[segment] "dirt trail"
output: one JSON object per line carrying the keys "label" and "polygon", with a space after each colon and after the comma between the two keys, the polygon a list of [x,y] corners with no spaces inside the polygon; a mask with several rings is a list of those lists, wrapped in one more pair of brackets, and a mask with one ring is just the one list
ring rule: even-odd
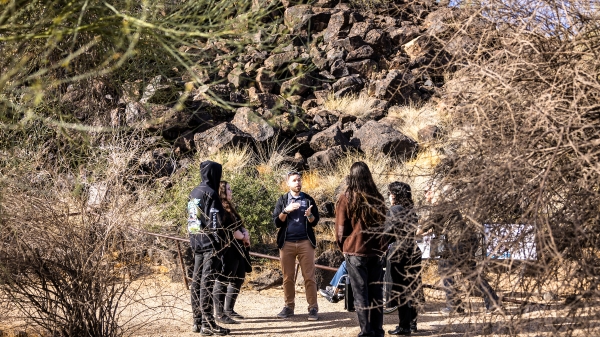
{"label": "dirt trail", "polygon": [[[261,292],[244,289],[236,305],[236,311],[247,317],[238,325],[227,325],[232,331],[231,336],[252,336],[321,337],[356,336],[359,332],[356,313],[346,312],[343,307],[343,303],[332,304],[320,296],[318,300],[320,309],[318,321],[308,321],[306,302],[304,293],[297,293],[296,302],[296,315],[288,319],[279,319],[275,316],[283,307],[283,292],[280,288],[266,290]],[[514,328],[509,328],[511,316],[491,315],[485,313],[480,299],[470,299],[471,315],[450,318],[439,313],[443,305],[441,293],[429,293],[423,312],[419,315],[418,324],[419,332],[413,336],[470,336],[515,334]],[[143,324],[141,329],[136,329],[134,336],[139,337],[196,336],[200,335],[191,332],[192,323],[189,302],[189,295],[180,284],[172,284],[161,291],[163,295],[170,291],[172,302],[162,297],[164,307],[150,312],[147,318],[153,322]],[[550,323],[558,317],[567,316],[567,310],[562,310],[557,307],[543,309],[535,308],[520,318],[526,320],[516,324],[520,327],[519,336],[551,336],[557,333]],[[386,332],[396,326],[398,322],[397,312],[384,316],[384,328]],[[591,330],[573,335],[600,335],[600,325],[596,321]],[[507,312],[515,314],[520,310],[516,307],[506,306]],[[594,330],[597,334],[589,334]]]}

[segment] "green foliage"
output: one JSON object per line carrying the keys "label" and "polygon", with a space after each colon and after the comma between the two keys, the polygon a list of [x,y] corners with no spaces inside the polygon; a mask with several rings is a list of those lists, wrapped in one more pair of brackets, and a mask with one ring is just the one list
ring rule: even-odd
{"label": "green foliage", "polygon": [[246,169],[245,173],[234,174],[227,178],[230,184],[233,194],[233,201],[239,214],[243,217],[244,222],[246,226],[251,233],[254,240],[263,243],[269,243],[273,241],[274,234],[276,229],[273,222],[272,217],[273,210],[277,199],[281,193],[279,186],[280,182],[272,172],[251,176]]}

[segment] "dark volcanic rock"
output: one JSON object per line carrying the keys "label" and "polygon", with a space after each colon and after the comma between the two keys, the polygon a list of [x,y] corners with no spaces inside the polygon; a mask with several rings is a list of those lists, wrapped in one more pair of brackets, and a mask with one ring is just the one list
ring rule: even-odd
{"label": "dark volcanic rock", "polygon": [[273,90],[275,86],[274,77],[274,73],[267,69],[263,67],[258,69],[256,79],[256,83],[258,87],[262,93],[271,93]]}
{"label": "dark volcanic rock", "polygon": [[312,89],[314,88],[315,82],[314,78],[309,74],[304,74],[299,76],[298,76],[291,79],[282,83],[280,90],[282,94],[297,95],[302,95]]}
{"label": "dark volcanic rock", "polygon": [[372,58],[375,54],[375,52],[371,46],[365,45],[359,48],[352,51],[347,55],[346,60],[347,62],[350,61],[362,59],[367,59]]}
{"label": "dark volcanic rock", "polygon": [[326,43],[328,43],[332,40],[340,37],[340,33],[342,29],[349,23],[349,13],[345,11],[341,11],[332,15],[329,21],[327,28],[324,33],[323,38]]}
{"label": "dark volcanic rock", "polygon": [[428,125],[418,131],[418,135],[419,141],[424,142],[430,141],[436,139],[438,139],[441,135],[440,129],[436,126],[434,125]]}
{"label": "dark volcanic rock", "polygon": [[333,166],[337,161],[339,159],[343,156],[343,150],[342,146],[336,146],[323,151],[317,152],[307,159],[310,170],[326,168]]}
{"label": "dark volcanic rock", "polygon": [[351,74],[358,74],[362,76],[368,80],[373,72],[377,71],[378,67],[377,63],[373,60],[369,59],[364,60],[351,62],[346,63],[346,66],[350,73]]}
{"label": "dark volcanic rock", "polygon": [[254,280],[249,282],[255,290],[263,290],[277,286],[283,284],[283,277],[282,272],[278,269],[271,269],[263,272]]}
{"label": "dark volcanic rock", "polygon": [[364,80],[362,79],[360,75],[352,75],[341,78],[332,85],[332,87],[334,91],[338,91],[345,88],[354,86],[362,88],[364,84]]}
{"label": "dark volcanic rock", "polygon": [[375,121],[368,121],[358,130],[353,134],[354,138],[350,141],[353,145],[368,153],[381,153],[387,155],[403,157],[407,158],[412,156],[417,153],[418,147],[417,142],[409,137],[404,135],[390,126],[381,124]]}
{"label": "dark volcanic rock", "polygon": [[[315,264],[338,268],[344,260],[343,254],[338,250],[332,250],[330,249],[325,251],[315,260]],[[317,289],[324,289],[328,285],[330,281],[336,272],[319,269],[315,269],[315,280],[317,284]]]}
{"label": "dark volcanic rock", "polygon": [[240,146],[244,144],[248,144],[252,142],[252,137],[248,134],[240,130],[234,125],[230,123],[222,123],[204,132],[195,134],[194,137],[194,141],[197,151],[202,152],[214,153],[224,148],[229,147]]}
{"label": "dark volcanic rock", "polygon": [[336,146],[348,147],[350,144],[347,138],[343,134],[337,125],[333,125],[330,127],[314,135],[310,141],[310,145],[313,150],[317,152],[326,150],[329,148]]}
{"label": "dark volcanic rock", "polygon": [[275,131],[273,127],[262,118],[253,112],[251,108],[245,107],[237,109],[234,119],[230,122],[239,129],[244,132],[250,135],[257,141],[262,142],[266,141],[270,139],[275,135]]}
{"label": "dark volcanic rock", "polygon": [[285,52],[271,55],[271,56],[266,59],[264,63],[265,67],[269,68],[270,69],[276,69],[288,63],[290,63],[294,61],[298,56],[298,54],[294,51],[288,51],[290,52]]}
{"label": "dark volcanic rock", "polygon": [[408,101],[414,88],[413,77],[410,72],[403,72],[399,70],[392,70],[387,74],[386,78],[376,82],[375,97],[382,99],[404,103]]}

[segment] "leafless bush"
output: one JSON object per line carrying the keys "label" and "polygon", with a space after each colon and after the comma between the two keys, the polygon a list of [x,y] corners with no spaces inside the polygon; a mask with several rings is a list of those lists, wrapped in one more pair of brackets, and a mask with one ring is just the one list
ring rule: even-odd
{"label": "leafless bush", "polygon": [[[581,299],[597,298],[599,281],[600,199],[600,138],[600,31],[598,6],[588,1],[547,1],[468,1],[460,4],[461,9],[448,9],[442,24],[431,30],[428,42],[438,46],[438,56],[449,54],[453,61],[439,68],[449,73],[456,71],[448,83],[439,102],[451,118],[449,141],[455,144],[455,150],[447,152],[445,160],[437,167],[437,180],[443,200],[431,211],[442,212],[459,209],[472,230],[483,234],[483,224],[496,224],[497,228],[506,230],[511,223],[531,225],[535,236],[537,260],[523,262],[527,270],[535,270],[536,277],[528,278],[516,268],[516,262],[504,264],[495,281],[508,295],[520,293],[527,300],[537,301],[543,292],[551,292],[565,300],[569,314],[566,319],[553,321],[552,333],[573,334],[576,328],[593,329],[595,323],[577,318],[585,307],[593,315],[595,303]],[[521,315],[523,311],[508,311],[516,317],[509,334],[529,331],[532,319]],[[478,272],[482,273],[484,266],[495,264],[491,256],[484,257]],[[504,239],[497,235],[491,239]]]}

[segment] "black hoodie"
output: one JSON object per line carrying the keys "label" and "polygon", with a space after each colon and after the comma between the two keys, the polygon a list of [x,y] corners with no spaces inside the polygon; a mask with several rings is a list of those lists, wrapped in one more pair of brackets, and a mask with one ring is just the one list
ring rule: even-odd
{"label": "black hoodie", "polygon": [[201,183],[191,191],[187,208],[188,212],[188,231],[190,235],[190,240],[191,248],[196,252],[203,252],[213,249],[220,252],[226,244],[227,239],[221,221],[224,211],[222,204],[218,195],[218,188],[221,180],[222,170],[222,166],[215,162],[209,161],[205,161],[200,164]]}

